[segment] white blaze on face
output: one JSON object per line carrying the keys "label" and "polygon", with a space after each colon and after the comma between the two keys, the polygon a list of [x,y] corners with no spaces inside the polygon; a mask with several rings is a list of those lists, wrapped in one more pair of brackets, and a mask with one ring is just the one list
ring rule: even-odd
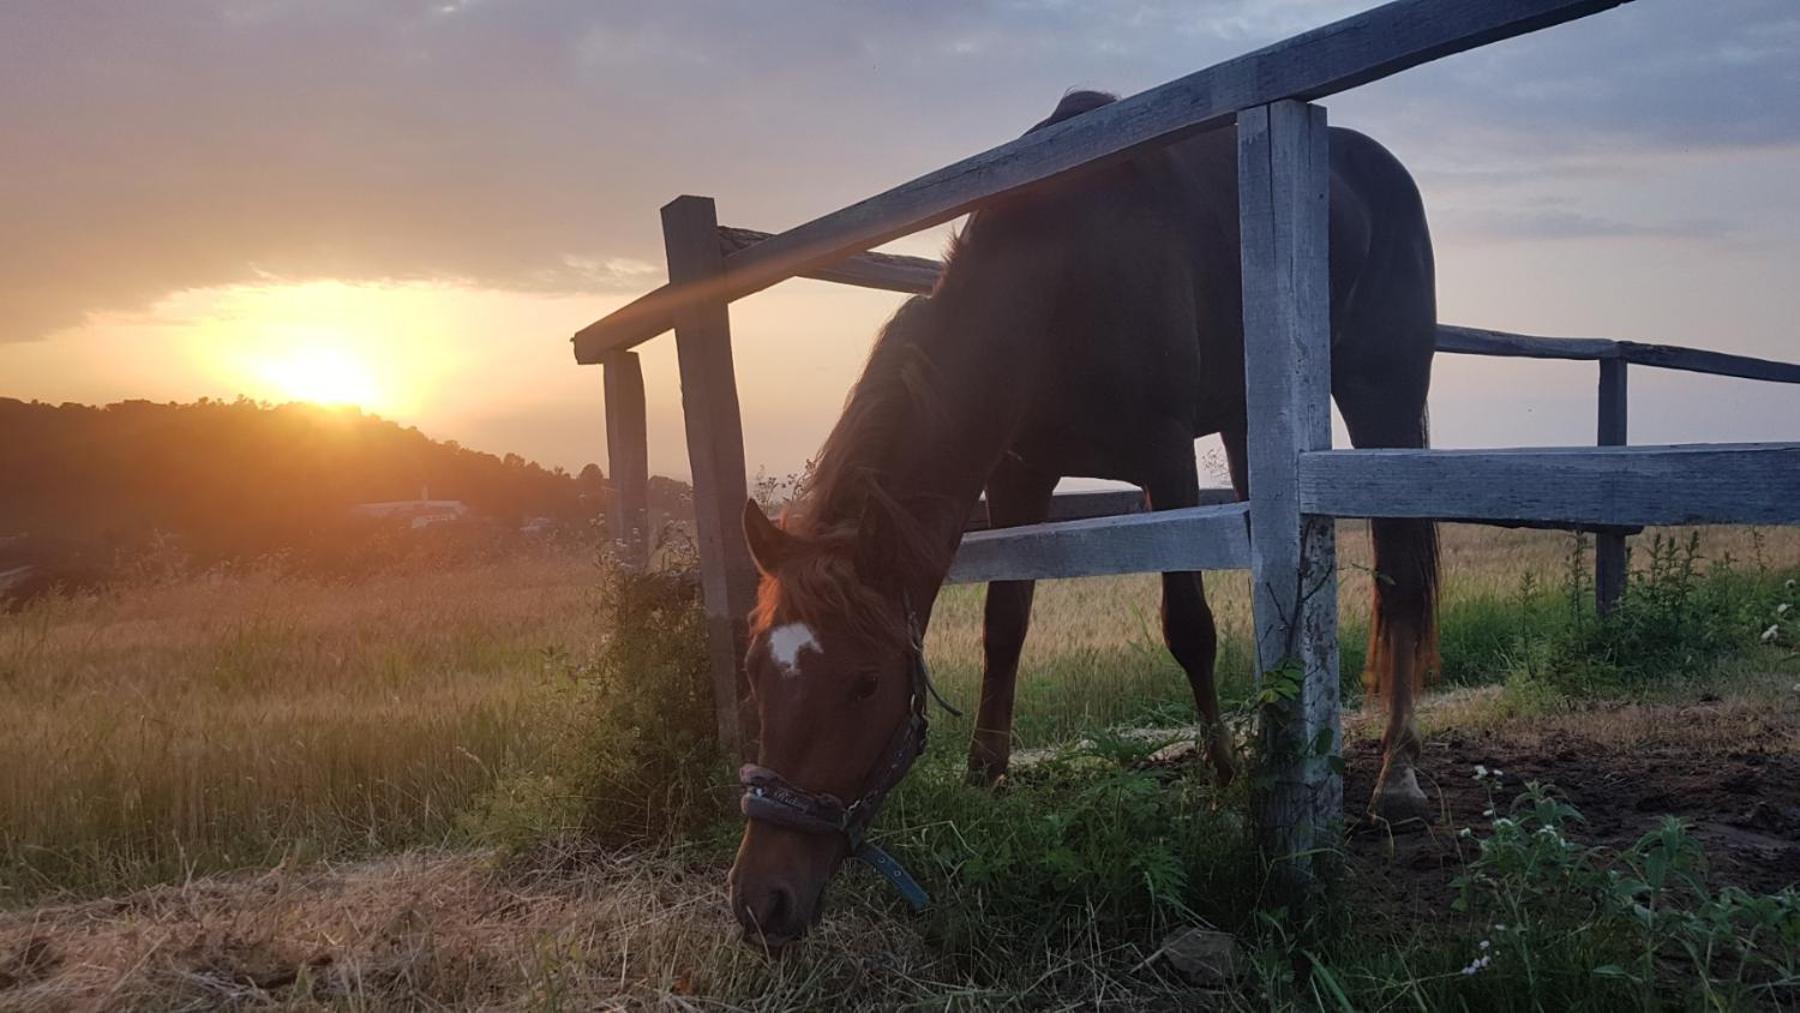
{"label": "white blaze on face", "polygon": [[780,668],[785,678],[799,674],[797,664],[800,653],[805,650],[822,651],[813,632],[805,623],[791,623],[772,630],[767,636],[767,644],[771,657]]}

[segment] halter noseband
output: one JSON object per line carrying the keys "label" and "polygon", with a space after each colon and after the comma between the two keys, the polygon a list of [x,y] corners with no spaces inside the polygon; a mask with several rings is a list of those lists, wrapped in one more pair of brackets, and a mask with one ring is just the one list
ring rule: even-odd
{"label": "halter noseband", "polygon": [[841,835],[848,843],[850,856],[868,864],[895,888],[915,911],[924,909],[930,898],[892,855],[865,840],[867,831],[885,797],[904,777],[926,748],[929,700],[934,700],[952,715],[961,716],[933,687],[923,655],[922,634],[909,603],[906,611],[910,638],[909,657],[912,681],[909,718],[894,733],[859,797],[847,804],[830,794],[810,791],[793,785],[772,769],[749,763],[741,767],[739,778],[744,790],[739,806],[746,818],[806,833],[830,836]]}

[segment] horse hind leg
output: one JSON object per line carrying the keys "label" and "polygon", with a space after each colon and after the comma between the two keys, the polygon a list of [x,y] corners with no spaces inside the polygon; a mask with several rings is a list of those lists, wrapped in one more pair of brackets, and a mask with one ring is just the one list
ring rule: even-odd
{"label": "horse hind leg", "polygon": [[1372,696],[1385,702],[1388,713],[1382,741],[1383,761],[1371,802],[1371,813],[1391,821],[1429,815],[1429,804],[1415,774],[1422,746],[1415,722],[1415,703],[1426,682],[1439,669],[1435,614],[1438,550],[1435,525],[1430,521],[1378,519],[1371,522],[1375,569],[1371,631],[1363,683]]}
{"label": "horse hind leg", "polygon": [[[1362,676],[1367,694],[1385,704],[1387,714],[1382,743],[1382,766],[1370,804],[1371,815],[1392,821],[1430,816],[1429,801],[1419,785],[1415,771],[1422,750],[1415,720],[1415,703],[1424,686],[1439,668],[1436,620],[1440,549],[1435,522],[1415,519],[1373,519],[1369,524],[1374,553],[1373,597],[1367,658]],[[1416,402],[1397,398],[1339,399],[1355,447],[1425,447],[1428,443],[1422,392]]]}
{"label": "horse hind leg", "polygon": [[[1028,628],[1035,587],[1035,581],[992,581],[987,585],[983,621],[984,668],[978,711],[968,757],[968,781],[974,784],[993,785],[1007,772],[1012,744],[1013,710],[1019,661]],[[1039,523],[1047,516],[1057,478],[1007,461],[991,476],[987,487],[990,523],[997,527]]]}

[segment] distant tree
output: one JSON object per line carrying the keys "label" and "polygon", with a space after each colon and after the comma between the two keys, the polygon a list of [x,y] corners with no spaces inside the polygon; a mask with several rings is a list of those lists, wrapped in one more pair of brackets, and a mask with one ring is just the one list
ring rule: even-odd
{"label": "distant tree", "polygon": [[[123,548],[147,544],[157,532],[170,533],[197,560],[258,555],[295,546],[344,521],[355,503],[415,498],[425,486],[433,498],[463,500],[476,512],[513,526],[532,516],[585,523],[605,478],[594,464],[575,476],[532,463],[515,453],[500,456],[474,451],[353,409],[331,409],[305,404],[270,406],[245,399],[168,405],[136,399],[99,407],[68,403],[59,406],[0,398],[0,537],[17,534],[76,539]],[[659,479],[664,500],[692,499],[685,484]]]}

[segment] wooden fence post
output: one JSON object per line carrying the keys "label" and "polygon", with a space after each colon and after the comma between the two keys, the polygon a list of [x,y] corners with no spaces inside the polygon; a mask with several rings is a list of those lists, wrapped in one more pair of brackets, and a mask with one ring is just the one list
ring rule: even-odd
{"label": "wooden fence post", "polygon": [[1274,864],[1274,902],[1300,908],[1311,901],[1322,864],[1314,860],[1336,847],[1330,828],[1342,822],[1334,519],[1301,514],[1298,492],[1299,454],[1331,447],[1328,238],[1328,137],[1324,108],[1291,100],[1245,110],[1237,117],[1240,220],[1244,310],[1253,601],[1259,685],[1279,692],[1261,715],[1260,763],[1251,793],[1261,846]]}
{"label": "wooden fence post", "polygon": [[[748,613],[753,603],[756,576],[740,524],[747,495],[744,450],[731,347],[727,303],[721,298],[686,303],[674,315],[686,436],[693,479],[694,502],[715,703],[721,745],[729,754],[751,759],[754,715],[748,712],[743,666]],[[670,282],[677,285],[702,283],[723,273],[723,261],[714,202],[709,197],[681,196],[661,209]]]}
{"label": "wooden fence post", "polygon": [[[1624,446],[1627,442],[1627,363],[1624,358],[1601,358],[1599,368],[1597,444],[1601,446]],[[1595,590],[1597,611],[1602,615],[1610,613],[1616,606],[1623,592],[1627,573],[1626,539],[1623,533],[1600,531],[1595,538]]]}
{"label": "wooden fence post", "polygon": [[609,354],[603,361],[606,432],[611,499],[608,521],[618,563],[629,570],[642,570],[647,566],[649,549],[647,431],[645,395],[640,363],[636,352],[622,351]]}

